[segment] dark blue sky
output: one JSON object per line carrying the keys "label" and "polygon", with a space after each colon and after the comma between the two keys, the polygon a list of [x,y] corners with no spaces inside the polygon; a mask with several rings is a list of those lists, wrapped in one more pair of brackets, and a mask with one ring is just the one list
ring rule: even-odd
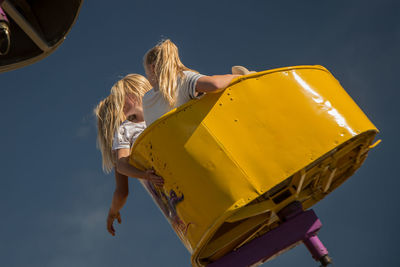
{"label": "dark blue sky", "polygon": [[[230,0],[176,1],[87,1],[83,5],[79,18],[63,45],[52,55],[38,63],[22,69],[0,74],[1,168],[0,191],[0,266],[60,267],[115,266],[190,266],[190,256],[150,198],[137,181],[132,181],[128,203],[122,211],[123,225],[117,225],[117,237],[112,237],[106,232],[105,221],[114,186],[113,176],[101,173],[101,153],[95,148],[96,128],[92,110],[100,99],[106,96],[114,82],[128,73],[144,73],[142,66],[142,55],[163,37],[169,37],[179,46],[183,63],[205,74],[228,74],[232,65],[243,65],[258,71],[279,67],[312,64],[323,65],[333,73],[347,91],[381,131],[379,137],[384,141],[373,150],[360,170],[342,186],[314,207],[323,224],[320,236],[330,252],[337,266],[358,266],[369,267],[398,265],[399,216],[398,198],[400,183],[397,167],[400,158],[398,153],[400,124],[398,116],[398,63],[400,59],[400,2],[396,0],[359,0],[337,1],[296,0],[278,1],[257,0],[243,1]],[[306,266],[318,266],[302,245],[264,265],[269,267]]]}

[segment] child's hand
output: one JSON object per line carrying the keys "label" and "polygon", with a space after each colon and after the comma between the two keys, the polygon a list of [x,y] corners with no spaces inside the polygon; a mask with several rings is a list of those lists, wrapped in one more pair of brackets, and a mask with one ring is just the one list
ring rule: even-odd
{"label": "child's hand", "polygon": [[245,75],[253,73],[256,73],[256,71],[250,71],[246,68],[242,66],[232,66],[232,74],[237,75]]}
{"label": "child's hand", "polygon": [[157,186],[162,187],[164,184],[164,179],[161,177],[155,174],[155,171],[151,169],[145,171],[145,179],[146,179],[153,183]]}
{"label": "child's hand", "polygon": [[108,214],[107,221],[107,229],[110,234],[114,236],[115,236],[115,230],[113,226],[113,223],[116,218],[118,222],[120,225],[121,223],[121,216],[119,212],[115,213],[117,214],[111,212],[111,209]]}

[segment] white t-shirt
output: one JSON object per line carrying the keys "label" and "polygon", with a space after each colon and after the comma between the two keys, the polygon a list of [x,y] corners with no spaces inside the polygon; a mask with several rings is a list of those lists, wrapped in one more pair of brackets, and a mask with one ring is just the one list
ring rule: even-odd
{"label": "white t-shirt", "polygon": [[177,100],[175,105],[172,109],[164,98],[159,90],[155,91],[154,88],[149,91],[144,95],[142,100],[143,104],[144,120],[148,126],[164,114],[173,109],[184,104],[190,100],[195,98],[199,96],[196,92],[196,88],[197,80],[204,75],[199,74],[191,71],[183,71],[185,79],[181,83],[178,79],[177,96]]}
{"label": "white t-shirt", "polygon": [[120,126],[114,135],[112,149],[113,150],[124,148],[130,149],[133,144],[138,137],[144,130],[146,126],[145,122],[141,122],[137,123],[129,121],[130,120],[125,120]]}

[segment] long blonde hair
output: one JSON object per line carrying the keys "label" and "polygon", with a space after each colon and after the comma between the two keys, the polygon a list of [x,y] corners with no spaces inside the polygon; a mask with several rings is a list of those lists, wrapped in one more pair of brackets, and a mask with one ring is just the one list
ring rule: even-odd
{"label": "long blonde hair", "polygon": [[94,110],[97,120],[97,127],[98,131],[97,140],[97,145],[101,152],[102,156],[102,166],[104,172],[109,173],[112,169],[114,167],[115,161],[112,151],[112,145],[115,132],[117,131],[121,123],[127,119],[123,111],[126,95],[132,95],[140,104],[144,94],[151,89],[151,86],[147,79],[143,76],[138,74],[129,74],[122,79],[115,83],[111,89],[110,95],[101,101]]}
{"label": "long blonde hair", "polygon": [[154,66],[154,70],[157,81],[158,86],[161,93],[165,100],[169,103],[170,107],[174,107],[176,100],[176,90],[179,81],[179,77],[183,78],[183,71],[187,70],[197,72],[186,67],[180,60],[177,46],[173,42],[168,39],[162,41],[154,47],[147,52],[144,57],[144,63],[145,67]]}

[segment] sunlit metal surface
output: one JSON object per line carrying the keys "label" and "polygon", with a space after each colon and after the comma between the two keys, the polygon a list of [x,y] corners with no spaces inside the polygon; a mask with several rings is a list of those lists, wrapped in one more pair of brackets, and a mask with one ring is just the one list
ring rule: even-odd
{"label": "sunlit metal surface", "polygon": [[312,99],[316,104],[321,105],[321,109],[325,111],[332,116],[335,121],[336,119],[336,121],[338,125],[347,129],[351,135],[355,135],[356,133],[350,128],[345,119],[332,105],[330,101],[325,99],[310,87],[297,73],[293,71],[291,73],[294,77],[296,81],[300,83],[306,92],[310,94],[310,99]]}

